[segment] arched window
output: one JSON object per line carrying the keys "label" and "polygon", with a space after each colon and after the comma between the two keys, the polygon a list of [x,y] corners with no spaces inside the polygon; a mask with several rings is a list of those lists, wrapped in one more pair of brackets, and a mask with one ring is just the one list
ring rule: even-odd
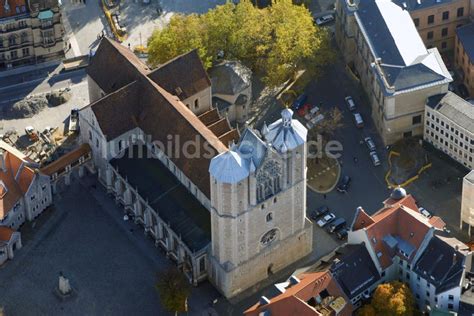
{"label": "arched window", "polygon": [[269,198],[277,193],[281,190],[280,182],[281,180],[281,168],[278,162],[271,160],[269,160],[258,170],[257,175],[257,202],[261,202]]}
{"label": "arched window", "polygon": [[273,217],[273,215],[271,212],[267,214],[266,218],[266,222],[268,222],[272,221]]}

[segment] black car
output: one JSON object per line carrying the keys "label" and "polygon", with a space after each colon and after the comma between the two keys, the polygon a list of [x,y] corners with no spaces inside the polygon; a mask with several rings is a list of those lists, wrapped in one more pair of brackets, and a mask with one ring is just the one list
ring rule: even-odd
{"label": "black car", "polygon": [[327,228],[327,232],[330,233],[334,233],[337,231],[338,231],[346,226],[346,223],[345,219],[341,218],[338,218],[331,222]]}
{"label": "black car", "polygon": [[310,217],[311,219],[315,221],[318,218],[324,215],[329,212],[329,210],[328,206],[324,205],[317,208],[317,209],[311,212]]}
{"label": "black car", "polygon": [[457,86],[457,94],[463,98],[465,99],[466,98],[469,96],[469,93],[466,86],[462,83]]}
{"label": "black car", "polygon": [[347,238],[348,233],[346,228],[344,227],[340,229],[335,232],[338,239],[343,240]]}
{"label": "black car", "polygon": [[337,187],[337,191],[342,193],[346,193],[349,188],[351,181],[351,177],[346,175],[345,174]]}

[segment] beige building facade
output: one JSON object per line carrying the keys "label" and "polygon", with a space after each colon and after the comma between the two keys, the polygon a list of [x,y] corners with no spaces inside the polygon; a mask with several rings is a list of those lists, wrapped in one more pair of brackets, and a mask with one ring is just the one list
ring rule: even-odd
{"label": "beige building facade", "polygon": [[359,79],[368,97],[372,112],[372,117],[378,130],[385,144],[391,144],[405,137],[421,135],[423,131],[423,117],[425,101],[428,96],[447,92],[449,83],[452,79],[442,60],[437,48],[426,49],[408,13],[393,2],[386,0],[376,0],[364,2],[345,0],[336,1],[336,39],[345,59],[349,66]]}
{"label": "beige building facade", "polygon": [[474,226],[474,172],[472,169],[471,172],[466,175],[463,180],[462,198],[461,205],[461,211],[460,228],[463,228],[464,223],[468,225],[468,231],[471,236],[471,226]]}
{"label": "beige building facade", "polygon": [[457,69],[461,71],[461,79],[467,89],[470,96],[474,98],[474,22],[471,23],[459,28],[456,30],[455,51],[455,65]]}
{"label": "beige building facade", "polygon": [[64,30],[62,25],[60,8],[58,2],[53,0],[32,0],[28,1],[20,0],[10,2],[7,10],[4,5],[0,10],[0,70],[15,67],[22,65],[43,62],[64,57],[64,45],[63,38]]}
{"label": "beige building facade", "polygon": [[425,1],[394,1],[403,7],[404,2],[423,41],[428,48],[436,47],[440,52],[453,51],[455,48],[455,34],[457,28],[468,23],[471,9],[471,0],[457,0],[453,1],[439,0],[428,0]]}

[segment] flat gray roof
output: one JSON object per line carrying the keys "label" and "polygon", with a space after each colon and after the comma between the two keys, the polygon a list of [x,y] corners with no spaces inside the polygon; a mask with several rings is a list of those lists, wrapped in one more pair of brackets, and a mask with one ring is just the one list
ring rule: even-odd
{"label": "flat gray roof", "polygon": [[[159,159],[151,158],[145,146],[133,146],[127,149],[123,157],[110,160],[112,166],[117,167],[120,174],[130,183],[132,187],[137,188],[138,192],[143,198],[148,200],[149,205],[153,208],[164,221],[168,223],[173,231],[180,236],[184,243],[194,252],[201,250],[209,244],[211,240],[211,236],[210,213],[181,183],[163,164]],[[143,154],[139,156],[140,149]]]}
{"label": "flat gray roof", "polygon": [[468,130],[469,132],[474,133],[474,106],[457,95],[451,92],[445,94],[437,95],[433,96],[428,99],[427,103],[430,107],[447,117],[454,122],[459,125]]}

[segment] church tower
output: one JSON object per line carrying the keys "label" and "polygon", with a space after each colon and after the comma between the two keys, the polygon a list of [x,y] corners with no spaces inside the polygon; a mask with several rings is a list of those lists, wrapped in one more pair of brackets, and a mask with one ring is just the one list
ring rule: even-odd
{"label": "church tower", "polygon": [[230,150],[213,158],[209,170],[211,177],[211,206],[212,248],[210,252],[210,279],[226,297],[233,297],[272,274],[307,255],[312,251],[312,224],[305,216],[306,210],[306,161],[307,151],[306,144],[307,130],[299,121],[292,119],[293,112],[286,108],[282,113],[282,118],[268,126],[263,126],[261,138],[259,133],[251,129],[246,129],[237,145],[232,146]]}

